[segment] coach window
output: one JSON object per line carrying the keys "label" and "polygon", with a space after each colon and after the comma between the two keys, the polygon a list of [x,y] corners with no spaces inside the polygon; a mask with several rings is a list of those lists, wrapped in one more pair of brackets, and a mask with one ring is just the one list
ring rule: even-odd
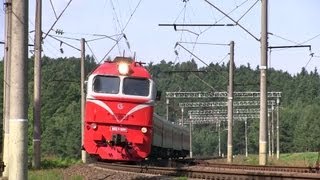
{"label": "coach window", "polygon": [[145,96],[147,96],[149,95],[149,91],[150,83],[148,79],[134,78],[125,78],[123,84],[123,93],[127,95]]}
{"label": "coach window", "polygon": [[94,80],[93,86],[94,90],[94,92],[102,93],[117,94],[119,93],[120,78],[119,77],[109,76],[96,76]]}

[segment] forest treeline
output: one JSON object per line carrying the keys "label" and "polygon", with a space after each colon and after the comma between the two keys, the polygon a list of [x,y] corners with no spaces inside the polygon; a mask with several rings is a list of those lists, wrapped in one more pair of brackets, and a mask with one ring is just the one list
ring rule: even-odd
{"label": "forest treeline", "polygon": [[[80,157],[81,142],[80,93],[80,59],[74,57],[53,59],[48,57],[42,57],[42,96],[41,113],[41,147],[43,156]],[[316,69],[308,73],[303,67],[295,76],[280,70],[268,69],[268,91],[278,91],[282,92],[280,112],[280,142],[281,152],[292,152],[319,151],[320,147],[320,77]],[[183,92],[194,91],[227,91],[228,79],[228,64],[211,64],[207,67],[198,67],[195,61],[176,63],[163,60],[157,64],[151,63],[146,64],[162,94],[162,100],[156,103],[156,112],[162,116],[166,115],[165,100],[165,91],[179,91]],[[215,124],[195,125],[193,133],[193,151],[195,155],[212,155],[218,153],[218,130]],[[259,91],[260,72],[258,67],[253,68],[248,64],[236,67],[234,79],[234,91]],[[28,153],[32,154],[33,120],[33,57],[28,62],[28,102],[29,106],[28,113],[29,124],[28,129]],[[259,146],[259,119],[248,120],[248,141],[249,153],[257,154]],[[235,120],[233,128],[234,132],[233,145],[235,154],[244,154],[245,150],[244,122]],[[170,104],[169,120],[174,121],[182,115],[178,103],[182,101],[203,101],[203,99],[193,100],[187,100],[171,99]],[[222,153],[226,154],[227,138],[226,126],[222,125],[221,138],[221,147]],[[87,73],[91,72],[97,65],[92,57],[86,56],[85,68]],[[0,84],[0,116],[3,117],[3,83]],[[0,80],[3,82],[3,60],[0,64]],[[226,99],[207,99],[204,101],[226,101]],[[0,134],[0,143],[2,144],[2,133]],[[182,72],[184,71],[200,71],[198,72]]]}

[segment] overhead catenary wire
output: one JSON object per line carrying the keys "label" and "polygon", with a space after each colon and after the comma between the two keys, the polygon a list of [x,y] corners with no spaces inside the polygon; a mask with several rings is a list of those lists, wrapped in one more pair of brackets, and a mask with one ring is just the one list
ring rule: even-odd
{"label": "overhead catenary wire", "polygon": [[79,51],[82,51],[80,49],[68,43],[53,36],[49,34],[46,36],[48,36],[60,42],[61,43],[65,44],[70,47]]}
{"label": "overhead catenary wire", "polygon": [[142,1],[143,0],[140,0],[134,10],[131,14],[128,20],[122,30],[121,33],[123,33],[127,27],[133,16],[140,5]]}
{"label": "overhead catenary wire", "polygon": [[[222,46],[228,46],[231,44],[218,43],[214,43],[200,42],[188,42],[180,41],[182,42],[178,42],[176,43],[187,44],[192,44],[203,45],[207,45]],[[217,63],[220,64],[223,60],[224,62],[225,58],[230,54],[228,53],[227,53],[222,60],[221,60]]]}
{"label": "overhead catenary wire", "polygon": [[254,4],[240,17],[237,21],[237,24],[249,11],[250,13],[250,11],[259,1],[260,0],[256,0]]}
{"label": "overhead catenary wire", "polygon": [[313,56],[311,55],[308,61],[304,67],[305,69],[307,67],[311,60],[312,60]]}
{"label": "overhead catenary wire", "polygon": [[[192,51],[191,51],[193,54],[195,49],[196,43],[197,42],[199,38],[199,34],[196,38],[195,42],[192,47]],[[192,57],[192,55],[191,53],[189,58],[190,58],[191,61]]]}
{"label": "overhead catenary wire", "polygon": [[227,53],[218,63],[219,64],[221,64],[230,54],[231,53]]}
{"label": "overhead catenary wire", "polygon": [[213,4],[207,0],[203,0],[206,2],[211,6],[213,7],[221,13],[223,14],[236,24],[242,29],[246,32],[252,37],[256,40],[259,41],[260,41],[259,38],[258,38],[255,36],[249,31],[240,24],[237,22],[227,14],[221,10]]}
{"label": "overhead catenary wire", "polygon": [[[47,42],[42,44],[43,48],[43,49],[47,49],[51,55],[58,57],[58,55],[50,50],[46,44],[49,44],[50,47],[58,52],[62,53],[60,51],[59,49],[58,51],[58,49],[54,47],[55,46],[51,44],[51,42],[46,39],[43,40]],[[29,35],[29,39],[33,40],[31,41],[33,42],[34,41],[32,37],[32,36]],[[32,31],[30,31],[30,33],[34,32],[34,30]],[[32,23],[31,21],[30,23]]]}
{"label": "overhead catenary wire", "polygon": [[[113,0],[110,0],[110,1],[114,15],[116,18],[117,24],[118,22],[119,29],[122,29],[123,27],[121,22],[120,21],[115,7],[113,3]],[[119,16],[121,16],[121,13],[119,13],[120,15]]]}
{"label": "overhead catenary wire", "polygon": [[215,88],[201,78],[193,72],[192,71],[192,75],[193,75],[197,78],[203,83],[207,86],[211,88],[213,91],[217,91]]}
{"label": "overhead catenary wire", "polygon": [[200,42],[192,42],[180,41],[177,43],[186,44],[195,44],[195,43],[199,45],[210,45],[225,46],[229,46],[229,44],[219,43],[214,43]]}
{"label": "overhead catenary wire", "polygon": [[[127,27],[133,16],[137,9],[140,5],[142,1],[142,0],[139,1],[139,2],[132,13],[131,13],[130,17],[127,22],[123,29],[121,31],[122,35],[123,33]],[[118,38],[114,46],[111,47],[111,48],[105,55],[99,63],[103,61],[109,54],[119,42],[123,37],[124,36],[122,36]]]}
{"label": "overhead catenary wire", "polygon": [[[210,66],[196,55],[189,50],[180,44],[178,43],[177,42],[176,46],[180,46],[181,47],[188,52],[194,57],[200,61],[208,67]],[[217,70],[213,69],[214,71],[225,79],[227,80],[228,78],[222,75]]]}
{"label": "overhead catenary wire", "polygon": [[[62,38],[70,40],[79,41],[82,39],[69,37],[58,35],[53,35],[49,34],[48,36],[56,40],[61,43],[65,44],[70,47],[72,48],[80,51],[81,50],[72,45],[66,42],[59,39],[57,38]],[[96,62],[97,58],[92,49],[88,43],[88,41],[86,41],[84,42],[88,45],[87,46],[91,52]],[[102,38],[98,38],[101,39],[110,38],[109,36],[100,34],[91,34],[94,36],[103,36]],[[90,41],[98,40],[99,39],[94,39]],[[113,39],[112,37],[111,39]]]}
{"label": "overhead catenary wire", "polygon": [[[307,40],[301,42],[297,42],[283,37],[279,35],[277,35],[273,33],[269,32],[268,34],[272,35],[273,36],[277,37],[281,39],[289,42],[294,44],[298,46],[306,43],[320,36],[320,34],[318,34],[315,36],[314,36],[311,38]],[[283,50],[285,49],[280,49],[277,51]]]}
{"label": "overhead catenary wire", "polygon": [[53,0],[50,0],[51,7],[53,11],[56,18],[57,20],[58,17],[53,4],[52,1]]}
{"label": "overhead catenary wire", "polygon": [[182,13],[184,12],[185,15],[186,8],[186,4],[188,3],[185,3],[182,9],[179,13],[175,20],[174,19],[174,23],[176,23]]}
{"label": "overhead catenary wire", "polygon": [[[174,22],[175,24],[181,14],[183,11],[183,23],[185,23],[186,18],[185,18],[186,16],[187,2],[184,2],[184,4],[183,8],[179,14]],[[174,59],[174,63],[176,63],[178,59],[178,62],[180,62],[180,60],[177,50],[175,50],[176,56],[175,61]],[[183,34],[183,30],[181,30],[180,37],[180,41],[182,41]],[[178,50],[179,52],[180,48],[180,46]],[[176,31],[176,28],[175,29]]]}
{"label": "overhead catenary wire", "polygon": [[109,54],[116,46],[123,37],[122,35],[121,37],[119,37],[115,43],[104,56],[99,62],[98,64],[100,64]]}
{"label": "overhead catenary wire", "polygon": [[[191,33],[196,35],[196,37],[195,41],[182,41],[182,36],[183,32],[191,32],[189,31],[191,30],[187,31],[189,29],[184,29],[180,30],[180,29],[178,30],[183,31],[181,33],[180,41],[176,43],[175,49],[177,48],[182,48],[187,51],[190,55],[190,60],[193,56],[194,57],[200,61],[207,66],[210,66],[202,60],[193,53],[194,51],[200,36],[201,32],[200,28],[199,30],[200,32],[199,34],[195,33]],[[186,14],[185,16],[186,12],[187,2],[185,2],[184,6],[183,11],[180,12],[174,23],[175,24],[177,20],[184,10],[184,15],[183,22],[180,26],[184,27],[185,26],[189,26],[185,24]],[[191,51],[186,48],[179,43],[192,44],[193,46]],[[179,53],[175,50],[176,56],[175,63],[179,58]],[[178,31],[175,25],[174,25],[173,25],[175,30]],[[205,43],[198,43],[201,44],[207,44]],[[230,45],[228,44],[222,44],[225,45]],[[210,88],[213,88],[211,85]],[[218,74],[220,73],[216,71]],[[209,44],[208,42],[207,46]],[[191,26],[193,26],[192,24]],[[220,43],[219,45],[221,45]],[[205,84],[207,84],[206,82]]]}
{"label": "overhead catenary wire", "polygon": [[311,38],[304,41],[298,44],[303,44],[308,42],[320,36],[320,34],[318,34],[316,35]]}
{"label": "overhead catenary wire", "polygon": [[66,6],[62,11],[58,17],[57,17],[55,21],[49,29],[47,33],[44,34],[46,35],[42,38],[45,39],[48,35],[49,33],[55,25],[59,20],[64,13],[67,8],[68,8],[72,1],[73,0],[69,0],[68,4]]}
{"label": "overhead catenary wire", "polygon": [[97,61],[98,60],[95,54],[87,41],[85,42],[86,44],[93,56],[95,61]]}
{"label": "overhead catenary wire", "polygon": [[299,43],[289,39],[283,37],[274,33],[268,32],[268,34],[281,39],[291,43],[298,44],[299,44]]}
{"label": "overhead catenary wire", "polygon": [[[229,15],[239,8],[243,5],[247,3],[246,2],[250,1],[248,0],[243,1],[239,6],[237,6],[233,9],[226,14]],[[219,23],[221,21],[227,17],[228,16],[224,16],[218,20],[215,21],[215,24]],[[207,28],[200,33],[201,34],[205,33],[207,31],[214,26],[211,26]],[[212,8],[214,7],[209,6]]]}
{"label": "overhead catenary wire", "polygon": [[[50,41],[46,40],[45,39],[46,43],[43,43],[43,48],[48,50],[48,52],[52,55],[56,57],[58,57],[58,55],[50,50],[48,46],[45,45],[48,44],[51,48],[60,53],[62,53],[53,45],[52,45]],[[46,51],[43,50],[44,54]]]}
{"label": "overhead catenary wire", "polygon": [[[282,48],[276,50],[279,51],[284,50],[288,48],[295,47],[309,47],[310,54],[310,58],[309,59],[304,67],[305,69],[311,61],[314,56],[315,58],[314,53],[311,52],[311,45],[301,45],[312,40],[318,37],[319,35],[320,37],[320,34],[318,34],[307,40],[302,42],[301,43],[290,40],[281,36],[277,35],[273,33],[267,33],[271,35],[272,35],[281,39],[289,42],[295,44],[295,46],[287,46],[287,48],[284,47],[286,46],[282,46]],[[271,53],[271,50],[269,46],[270,52]],[[269,55],[271,56],[271,54]]]}
{"label": "overhead catenary wire", "polygon": [[234,3],[236,7],[238,6],[236,0],[234,0]]}
{"label": "overhead catenary wire", "polygon": [[68,39],[69,40],[80,41],[80,39],[78,38],[67,37],[65,36],[53,35],[49,34],[52,36],[58,38]]}
{"label": "overhead catenary wire", "polygon": [[[89,42],[99,40],[105,39],[109,39],[114,41],[116,42],[117,40],[107,35],[98,34],[94,34],[94,35],[99,37],[101,38],[96,38],[88,40],[85,41]],[[58,35],[51,35],[58,38],[62,38],[71,40],[80,41],[80,40],[79,38],[75,38],[69,37]],[[121,35],[123,35],[122,33]]]}
{"label": "overhead catenary wire", "polygon": [[[96,37],[99,36],[97,37],[102,36],[107,36],[113,38],[111,37],[116,37],[121,35],[124,33],[120,33],[111,35],[101,34],[93,33],[89,33],[73,32],[63,31],[63,34],[70,34],[75,35],[88,36],[92,36]],[[58,29],[53,29],[51,30],[55,32],[58,31],[60,30]]]}
{"label": "overhead catenary wire", "polygon": [[[119,19],[114,5],[113,0],[110,0],[110,3],[112,7],[114,19],[115,20],[114,27],[116,32],[118,32],[118,30],[122,31],[121,30],[123,27]],[[121,54],[121,51],[119,43],[117,43],[117,46],[119,54]]]}
{"label": "overhead catenary wire", "polygon": [[[196,15],[192,6],[190,4],[190,6],[189,10],[190,8],[192,13],[193,13],[193,17],[196,17]],[[198,28],[197,26],[199,33],[200,35],[201,30],[199,26]]]}
{"label": "overhead catenary wire", "polygon": [[[192,34],[196,36],[196,38],[195,42],[197,42],[199,38],[199,33],[197,33],[188,29],[185,29],[184,27],[189,25],[185,24],[187,17],[187,6],[189,1],[182,1],[184,2],[184,6],[182,11],[179,14],[174,22],[173,26],[175,31],[181,31],[180,38],[179,42],[180,41],[182,41],[183,36],[185,33],[183,32],[187,32]],[[176,24],[176,22],[182,13],[183,11],[183,20],[182,24]],[[180,59],[178,55],[178,51],[176,50],[175,50],[176,56],[174,63],[176,63],[177,60],[181,60]],[[193,44],[193,47],[191,52],[193,52],[195,48],[195,44]],[[178,29],[177,26],[181,26],[183,27],[182,29]],[[191,54],[189,58],[191,59],[192,55]],[[180,46],[179,49],[177,50],[180,50]],[[189,20],[190,22],[192,21],[190,20]],[[159,26],[161,26],[160,23]],[[191,6],[190,7],[191,9]]]}
{"label": "overhead catenary wire", "polygon": [[99,38],[90,39],[86,41],[89,42],[99,40],[106,39],[107,38],[112,40],[116,42],[117,40],[113,38],[111,38],[108,36],[103,36]]}

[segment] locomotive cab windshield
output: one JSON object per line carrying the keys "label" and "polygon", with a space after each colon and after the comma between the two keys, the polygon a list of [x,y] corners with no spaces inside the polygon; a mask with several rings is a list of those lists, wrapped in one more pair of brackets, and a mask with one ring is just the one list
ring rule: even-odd
{"label": "locomotive cab windshield", "polygon": [[98,75],[97,77],[96,75],[93,85],[94,91],[100,93],[118,94],[119,92],[120,78],[115,76],[104,76]]}
{"label": "locomotive cab windshield", "polygon": [[127,95],[147,96],[149,95],[150,83],[148,79],[140,79],[128,77],[125,77],[123,83],[123,93]]}
{"label": "locomotive cab windshield", "polygon": [[93,83],[93,91],[97,93],[110,94],[119,94],[128,95],[139,96],[148,97],[150,94],[150,88],[152,84],[149,79],[143,78],[130,77],[120,76],[108,76],[98,75],[94,78]]}

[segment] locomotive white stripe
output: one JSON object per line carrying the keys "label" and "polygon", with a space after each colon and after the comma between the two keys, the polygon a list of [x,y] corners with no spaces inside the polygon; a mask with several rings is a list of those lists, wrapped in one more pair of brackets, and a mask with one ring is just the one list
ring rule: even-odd
{"label": "locomotive white stripe", "polygon": [[87,102],[91,102],[96,104],[97,105],[98,105],[109,112],[117,121],[119,123],[121,122],[127,117],[131,114],[137,111],[146,107],[152,106],[149,104],[142,104],[138,105],[133,108],[120,120],[117,118],[111,108],[102,101],[98,100],[92,100],[88,99]]}
{"label": "locomotive white stripe", "polygon": [[121,120],[120,122],[122,122],[126,117],[135,112],[146,107],[149,107],[151,105],[141,104],[137,106],[136,106],[129,111]]}
{"label": "locomotive white stripe", "polygon": [[114,114],[110,107],[106,105],[106,104],[99,100],[92,100],[88,99],[87,101],[94,103],[98,105],[106,110],[111,114],[114,116]]}

